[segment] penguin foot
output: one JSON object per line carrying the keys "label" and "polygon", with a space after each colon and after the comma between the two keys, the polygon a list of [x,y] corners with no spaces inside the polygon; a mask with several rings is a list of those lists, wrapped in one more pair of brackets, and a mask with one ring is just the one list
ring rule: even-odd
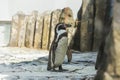
{"label": "penguin foot", "polygon": [[67,53],[68,62],[69,64],[72,60],[72,51],[71,51],[69,46],[67,51],[66,55]]}
{"label": "penguin foot", "polygon": [[69,71],[67,69],[63,69],[61,70],[57,70],[60,72]]}
{"label": "penguin foot", "polygon": [[50,70],[53,72],[60,72],[69,71],[67,69],[64,69],[60,70]]}
{"label": "penguin foot", "polygon": [[48,67],[47,66],[47,70],[53,72],[60,72],[54,68]]}
{"label": "penguin foot", "polygon": [[51,67],[47,67],[47,69],[49,72],[52,68]]}
{"label": "penguin foot", "polygon": [[63,69],[61,64],[59,67],[59,72],[68,71],[67,69]]}
{"label": "penguin foot", "polygon": [[72,62],[70,61],[72,60],[68,60],[68,63]]}
{"label": "penguin foot", "polygon": [[49,71],[52,69],[47,69]]}

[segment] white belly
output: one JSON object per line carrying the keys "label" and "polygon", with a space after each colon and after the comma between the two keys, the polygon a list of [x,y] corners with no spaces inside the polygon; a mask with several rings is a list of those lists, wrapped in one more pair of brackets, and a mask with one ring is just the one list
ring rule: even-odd
{"label": "white belly", "polygon": [[63,62],[66,54],[68,43],[68,38],[66,37],[64,37],[60,39],[57,47],[55,53],[55,63],[54,63],[56,67],[61,65]]}

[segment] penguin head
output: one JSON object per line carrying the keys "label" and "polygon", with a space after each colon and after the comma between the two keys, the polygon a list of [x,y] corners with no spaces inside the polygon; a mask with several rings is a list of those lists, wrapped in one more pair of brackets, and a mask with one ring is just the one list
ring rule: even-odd
{"label": "penguin head", "polygon": [[62,23],[58,23],[55,28],[55,33],[64,32],[66,32],[66,24]]}
{"label": "penguin head", "polygon": [[63,8],[59,18],[59,22],[61,23],[65,23],[67,27],[67,28],[72,27],[75,25],[74,17],[73,16],[73,12],[71,8],[70,7],[66,7],[64,8]]}

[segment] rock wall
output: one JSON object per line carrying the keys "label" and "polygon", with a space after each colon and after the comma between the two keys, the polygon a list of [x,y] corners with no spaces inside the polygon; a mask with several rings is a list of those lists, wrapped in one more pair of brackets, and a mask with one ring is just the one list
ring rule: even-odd
{"label": "rock wall", "polygon": [[110,18],[111,14],[110,9],[111,11],[111,6],[109,5],[109,1],[105,0],[83,0],[82,6],[78,12],[78,30],[76,35],[80,38],[78,38],[80,43],[79,48],[80,48],[79,50],[83,52],[90,51],[98,51],[100,46],[101,46],[101,44],[108,33],[110,29],[110,26],[108,26],[110,22],[110,20],[108,22],[109,17]]}
{"label": "rock wall", "polygon": [[110,32],[106,38],[105,41],[104,48],[103,52],[104,54],[101,58],[105,60],[101,61],[101,65],[98,67],[98,71],[96,76],[95,79],[96,80],[120,80],[120,57],[119,59],[120,55],[120,49],[119,51],[120,45],[120,41],[119,43],[120,39],[120,9],[119,11],[120,5],[120,0],[111,0],[113,4],[114,1],[114,7],[112,13],[113,11],[113,18]]}
{"label": "rock wall", "polygon": [[68,35],[68,46],[72,45],[73,36],[74,36],[76,30],[74,21],[73,17],[73,13],[71,9],[68,7],[67,7],[63,9],[60,15],[59,22],[64,23],[70,25],[70,27],[67,27]]}
{"label": "rock wall", "polygon": [[[104,13],[107,13],[105,14],[106,16],[104,18],[104,27],[102,31],[102,35],[101,33],[102,37],[101,35],[102,40],[101,38],[101,43],[99,47],[97,58],[95,68],[98,69],[102,62],[102,60],[105,60],[100,58],[102,57],[103,58],[105,54],[104,55],[104,50],[105,40],[110,31],[111,27],[112,20],[113,14],[113,0],[108,0],[106,1],[107,5],[106,3],[106,9]],[[99,43],[100,43],[100,42],[99,41]]]}
{"label": "rock wall", "polygon": [[106,10],[108,3],[107,5],[107,0],[95,0],[95,14],[94,27],[94,38],[93,47],[93,51],[97,51],[98,50],[102,40],[103,36],[103,34],[105,26],[105,20],[106,14]]}
{"label": "rock wall", "polygon": [[92,42],[93,38],[93,31],[94,23],[93,25],[94,17],[94,0],[83,0],[82,7],[78,15],[82,17],[78,17],[79,22],[80,21],[79,25],[80,29],[79,27],[80,31],[80,51],[84,52],[87,51],[91,51],[92,50],[92,46],[93,40]]}

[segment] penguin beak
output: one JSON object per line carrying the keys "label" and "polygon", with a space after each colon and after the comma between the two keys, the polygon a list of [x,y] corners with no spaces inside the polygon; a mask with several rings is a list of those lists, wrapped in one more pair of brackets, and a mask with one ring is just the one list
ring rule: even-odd
{"label": "penguin beak", "polygon": [[65,24],[67,28],[68,27],[71,27],[73,25],[69,24]]}
{"label": "penguin beak", "polygon": [[66,31],[67,26],[66,23],[64,26],[64,27]]}
{"label": "penguin beak", "polygon": [[65,24],[63,28],[64,29],[66,30],[67,26]]}

